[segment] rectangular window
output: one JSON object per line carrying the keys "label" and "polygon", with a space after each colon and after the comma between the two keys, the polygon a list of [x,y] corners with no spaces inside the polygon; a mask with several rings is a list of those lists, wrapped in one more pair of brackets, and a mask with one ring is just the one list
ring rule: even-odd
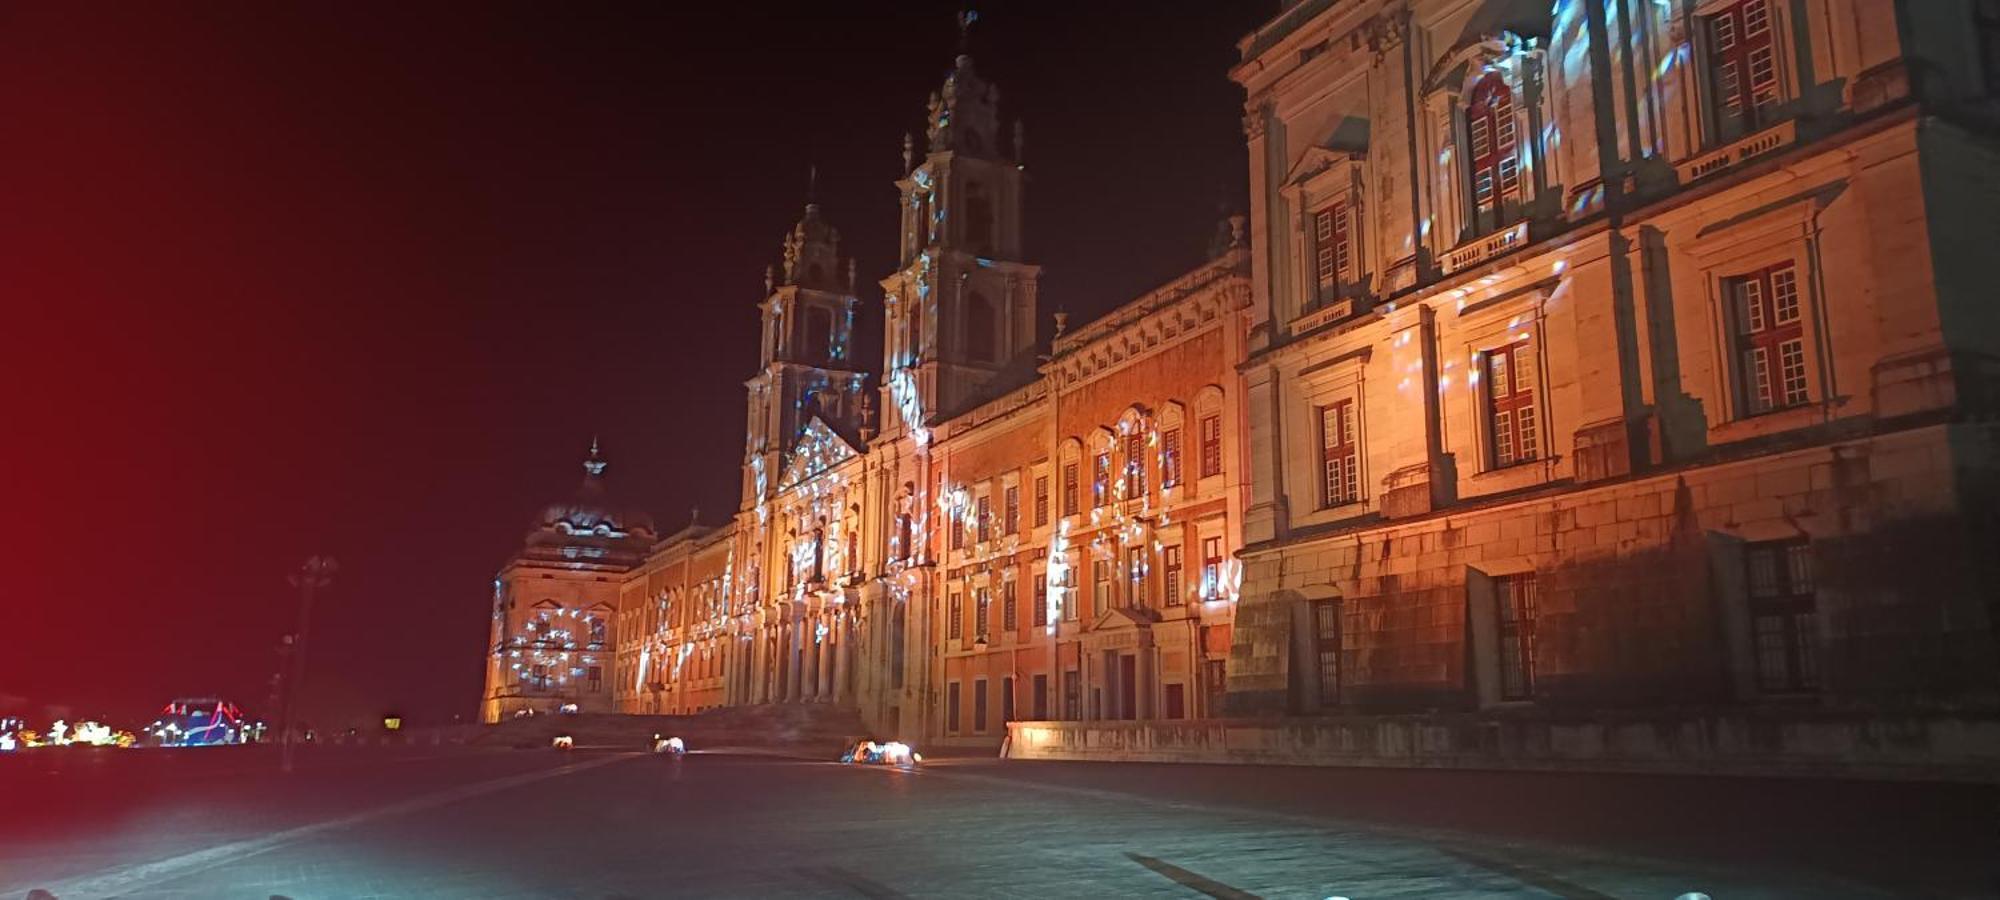
{"label": "rectangular window", "polygon": [[1185,690],[1184,685],[1179,683],[1172,683],[1164,686],[1165,690],[1165,719],[1186,719]]}
{"label": "rectangular window", "polygon": [[1063,515],[1068,516],[1078,515],[1080,503],[1078,464],[1074,462],[1068,462],[1063,465]]}
{"label": "rectangular window", "polygon": [[955,551],[963,548],[966,525],[964,521],[965,513],[960,505],[953,505],[947,512],[945,523],[950,534],[949,541],[950,549]]}
{"label": "rectangular window", "polygon": [[961,731],[961,687],[959,682],[954,681],[947,684],[946,708],[947,730],[954,733]]}
{"label": "rectangular window", "polygon": [[1315,632],[1314,632],[1319,703],[1328,706],[1337,705],[1341,700],[1342,630],[1342,607],[1339,599],[1317,600],[1313,605]]}
{"label": "rectangular window", "polygon": [[1125,604],[1131,606],[1138,607],[1147,605],[1146,589],[1146,575],[1147,565],[1143,546],[1127,548],[1125,561],[1127,581]]}
{"label": "rectangular window", "polygon": [[1222,468],[1222,433],[1221,418],[1218,414],[1202,417],[1200,424],[1201,448],[1201,477],[1205,478],[1220,475]]}
{"label": "rectangular window", "polygon": [[1812,553],[1806,540],[1787,540],[1745,544],[1750,613],[1753,621],[1756,656],[1756,670],[1759,688],[1768,692],[1807,692],[1817,687],[1817,616]]}
{"label": "rectangular window", "polygon": [[1743,0],[1706,16],[1711,110],[1718,126],[1718,138],[1732,139],[1761,126],[1770,116],[1770,110],[1782,97],[1772,16],[1768,0]]}
{"label": "rectangular window", "polygon": [[1007,535],[1014,535],[1020,532],[1020,494],[1018,485],[1008,485],[1004,492],[1003,517],[1003,533]]}
{"label": "rectangular window", "polygon": [[1202,577],[1201,594],[1205,600],[1216,600],[1221,594],[1223,557],[1220,537],[1207,537],[1202,539]]}
{"label": "rectangular window", "polygon": [[1533,348],[1531,341],[1520,340],[1482,354],[1489,436],[1491,444],[1490,464],[1494,469],[1537,459],[1539,445]]}
{"label": "rectangular window", "polygon": [[1182,480],[1181,469],[1181,431],[1178,427],[1161,432],[1161,482],[1163,489],[1178,486]]}
{"label": "rectangular window", "polygon": [[1063,608],[1063,616],[1065,620],[1076,621],[1080,616],[1080,602],[1076,584],[1077,580],[1076,561],[1072,559],[1072,563],[1064,572],[1062,582],[1063,590],[1062,595],[1064,599]]}
{"label": "rectangular window", "polygon": [[1809,402],[1808,380],[1801,308],[1795,266],[1789,262],[1724,280],[1724,295],[1730,304],[1737,358],[1737,400],[1745,415],[1756,415]]}
{"label": "rectangular window", "polygon": [[591,666],[587,668],[587,674],[588,690],[595,692],[602,690],[602,670],[601,666]]}
{"label": "rectangular window", "polygon": [[1004,676],[1001,680],[1000,707],[1000,716],[1002,726],[1014,720],[1015,716],[1014,678]]}
{"label": "rectangular window", "polygon": [[988,695],[988,681],[982,678],[974,680],[973,693],[973,729],[975,733],[984,733],[987,729]]}
{"label": "rectangular window", "polygon": [[976,638],[981,641],[987,640],[989,632],[991,597],[990,589],[986,587],[978,587],[974,589],[975,605],[975,613],[974,626]]}
{"label": "rectangular window", "polygon": [[1095,455],[1093,469],[1093,508],[1104,506],[1109,500],[1111,473],[1111,454],[1107,451]]}
{"label": "rectangular window", "polygon": [[1112,561],[1107,559],[1098,559],[1093,561],[1093,616],[1103,616],[1110,607],[1110,599],[1113,577],[1112,573],[1113,565]]}
{"label": "rectangular window", "polygon": [[1536,580],[1534,573],[1500,576],[1494,579],[1499,649],[1500,693],[1503,700],[1532,700],[1535,671]]}
{"label": "rectangular window", "polygon": [[1034,587],[1033,606],[1031,614],[1032,624],[1038,628],[1049,625],[1048,590],[1045,576],[1037,576],[1034,580]]}
{"label": "rectangular window", "polygon": [[1017,591],[1015,579],[1009,578],[1003,581],[1002,622],[1002,631],[1008,633],[1012,633],[1018,630]]}
{"label": "rectangular window", "polygon": [[1124,482],[1124,499],[1134,499],[1143,497],[1147,491],[1147,481],[1146,440],[1144,435],[1136,432],[1126,437],[1126,464]]}
{"label": "rectangular window", "polygon": [[1049,517],[1049,480],[1047,475],[1035,476],[1034,485],[1034,524],[1038,527],[1046,525]]}
{"label": "rectangular window", "polygon": [[1352,400],[1343,399],[1331,405],[1318,408],[1322,462],[1322,507],[1329,508],[1356,502],[1360,499],[1358,488],[1358,446],[1355,438],[1354,405]]}
{"label": "rectangular window", "polygon": [[963,637],[963,622],[962,595],[954,590],[949,596],[948,638],[959,639]]}
{"label": "rectangular window", "polygon": [[1044,674],[1034,674],[1032,681],[1033,694],[1031,705],[1033,719],[1037,721],[1046,721],[1048,717],[1048,676]]}
{"label": "rectangular window", "polygon": [[1347,204],[1343,202],[1326,206],[1314,214],[1315,270],[1317,283],[1322,290],[1334,288],[1349,280],[1352,251]]}
{"label": "rectangular window", "polygon": [[1182,578],[1183,568],[1183,549],[1179,544],[1162,548],[1163,582],[1164,605],[1169,606],[1180,606],[1186,601]]}
{"label": "rectangular window", "polygon": [[1063,719],[1070,721],[1077,721],[1081,719],[1081,689],[1079,671],[1072,669],[1063,672]]}
{"label": "rectangular window", "polygon": [[990,541],[992,521],[990,495],[981,494],[976,501],[975,518],[976,538],[979,543],[983,544]]}

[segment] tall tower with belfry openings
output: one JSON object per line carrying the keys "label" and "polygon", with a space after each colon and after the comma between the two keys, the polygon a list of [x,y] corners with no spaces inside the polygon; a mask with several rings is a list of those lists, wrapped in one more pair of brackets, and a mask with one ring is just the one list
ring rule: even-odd
{"label": "tall tower with belfry openings", "polygon": [[882,431],[886,435],[912,431],[922,443],[925,422],[981,399],[1013,368],[1032,369],[1039,267],[1022,261],[1023,162],[1021,126],[1002,121],[998,89],[979,75],[963,41],[974,15],[961,17],[961,51],[940,87],[929,96],[921,155],[914,134],[903,138],[904,175],[897,183],[901,196],[900,269],[881,282],[886,294]]}
{"label": "tall tower with belfry openings", "polygon": [[783,237],[781,263],[766,270],[766,297],[759,305],[762,323],[759,372],[746,382],[748,406],[742,506],[747,510],[774,492],[780,468],[814,417],[847,440],[856,441],[862,423],[866,374],[854,357],[852,341],[856,307],[853,261],[839,256],[839,231],[825,221],[817,203],[809,198],[800,221]]}

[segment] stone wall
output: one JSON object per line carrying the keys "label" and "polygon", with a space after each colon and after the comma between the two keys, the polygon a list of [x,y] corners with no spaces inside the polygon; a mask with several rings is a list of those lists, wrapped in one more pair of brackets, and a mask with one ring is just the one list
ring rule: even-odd
{"label": "stone wall", "polygon": [[1834,714],[1809,710],[1752,712],[1693,708],[1640,714],[1595,713],[1581,717],[1563,717],[1536,711],[1159,722],[1010,722],[1009,759],[1741,775],[1762,776],[1811,776],[2000,782],[2000,716]]}

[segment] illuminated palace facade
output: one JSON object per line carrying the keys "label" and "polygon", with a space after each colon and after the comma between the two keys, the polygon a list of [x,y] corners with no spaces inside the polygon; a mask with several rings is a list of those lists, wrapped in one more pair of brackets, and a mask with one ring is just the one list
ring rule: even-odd
{"label": "illuminated palace facade", "polygon": [[1243,42],[1233,77],[1245,88],[1255,297],[1245,372],[1249,438],[1243,593],[1228,676],[1232,714],[1461,710],[1530,716],[1617,707],[1791,710],[1992,709],[1996,706],[1995,419],[2000,336],[1989,272],[2000,221],[2000,159],[1993,142],[2000,28],[1993,5],[1957,0],[1322,0],[1293,3]]}
{"label": "illuminated palace facade", "polygon": [[741,506],[731,524],[656,539],[637,517],[552,511],[498,586],[487,715],[573,696],[590,709],[665,713],[780,701],[851,704],[882,737],[997,744],[1015,722],[1015,751],[1059,744],[1082,755],[1187,720],[1415,713],[1533,718],[1635,709],[1728,710],[1793,715],[2000,709],[1995,432],[2000,333],[1986,262],[2000,241],[2000,158],[1993,143],[1999,20],[1970,0],[1303,0],[1241,41],[1250,211],[1204,265],[1096,321],[1036,343],[1037,267],[1022,259],[1019,133],[1003,131],[988,87],[963,57],[932,101],[924,152],[906,144],[899,268],[881,282],[887,332],[879,387],[849,353],[858,286],[831,227],[809,205],[768,282],[760,367],[750,381]]}
{"label": "illuminated palace facade", "polygon": [[767,272],[759,366],[749,381],[740,506],[730,524],[656,536],[650,521],[601,499],[602,462],[593,456],[582,499],[549,507],[521,555],[497,579],[484,715],[489,722],[529,709],[674,714],[734,705],[801,702],[853,706],[880,736],[997,745],[1011,719],[1189,719],[1220,715],[1235,602],[1244,500],[1239,377],[1251,292],[1244,220],[1222,227],[1208,262],[1092,323],[1071,329],[1058,313],[1053,344],[1037,340],[1038,267],[1022,259],[1023,172],[1019,131],[1002,128],[994,90],[963,55],[929,103],[927,135],[905,141],[898,268],[878,283],[885,308],[881,379],[873,379],[852,352],[858,292],[854,262],[839,255],[839,235],[813,203],[783,241],[782,264]]}

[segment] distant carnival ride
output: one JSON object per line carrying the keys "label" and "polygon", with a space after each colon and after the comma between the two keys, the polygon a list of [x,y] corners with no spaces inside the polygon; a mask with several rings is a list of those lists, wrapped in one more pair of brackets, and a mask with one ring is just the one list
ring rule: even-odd
{"label": "distant carnival ride", "polygon": [[177,699],[164,707],[160,717],[144,729],[156,746],[169,747],[211,746],[254,742],[262,737],[263,724],[246,722],[239,708],[232,704],[213,698]]}

